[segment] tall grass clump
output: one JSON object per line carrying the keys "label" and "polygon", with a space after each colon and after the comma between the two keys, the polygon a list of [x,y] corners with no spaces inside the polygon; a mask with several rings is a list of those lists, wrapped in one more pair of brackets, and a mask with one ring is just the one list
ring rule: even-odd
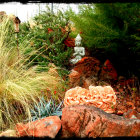
{"label": "tall grass clump", "polygon": [[[8,128],[13,126],[14,124],[27,118],[31,119],[31,114],[30,109],[33,108],[34,104],[38,102],[40,97],[42,96],[40,91],[46,91],[44,90],[48,88],[51,90],[55,89],[57,86],[60,88],[63,81],[60,77],[57,77],[47,72],[37,73],[35,72],[35,68],[33,67],[27,68],[28,63],[24,64],[29,60],[20,54],[18,57],[16,42],[15,43],[14,33],[14,31],[10,38],[9,36],[9,32],[10,34],[13,30],[11,28],[11,23],[8,18],[4,19],[2,23],[0,23],[0,129],[2,130],[8,127]],[[47,94],[44,95],[47,96]]]}

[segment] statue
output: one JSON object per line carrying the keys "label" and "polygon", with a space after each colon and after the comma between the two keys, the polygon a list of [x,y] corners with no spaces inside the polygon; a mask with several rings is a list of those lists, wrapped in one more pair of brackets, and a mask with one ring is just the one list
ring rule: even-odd
{"label": "statue", "polygon": [[74,56],[76,57],[70,60],[70,62],[74,64],[76,64],[79,60],[83,59],[82,58],[85,54],[85,48],[80,46],[81,44],[81,40],[82,40],[79,34],[78,34],[75,40],[75,44],[73,57]]}

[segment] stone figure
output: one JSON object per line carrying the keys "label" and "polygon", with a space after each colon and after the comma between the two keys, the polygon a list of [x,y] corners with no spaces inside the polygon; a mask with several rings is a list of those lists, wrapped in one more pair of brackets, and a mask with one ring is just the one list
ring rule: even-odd
{"label": "stone figure", "polygon": [[80,46],[81,45],[81,41],[82,39],[79,34],[78,34],[75,40],[75,44],[73,57],[74,56],[76,57],[70,60],[70,62],[74,64],[76,64],[79,60],[83,59],[82,58],[85,54],[85,48]]}

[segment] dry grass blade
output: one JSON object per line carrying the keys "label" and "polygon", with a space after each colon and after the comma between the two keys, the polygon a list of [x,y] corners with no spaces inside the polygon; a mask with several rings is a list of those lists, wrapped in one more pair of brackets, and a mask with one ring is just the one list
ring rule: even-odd
{"label": "dry grass blade", "polygon": [[53,76],[48,73],[44,72],[45,73],[36,73],[33,68],[27,69],[26,65],[23,64],[27,58],[24,58],[24,56],[20,56],[20,59],[18,56],[16,50],[16,46],[10,46],[12,41],[12,39],[7,41],[7,40],[10,24],[8,19],[5,19],[0,25],[0,129],[4,129],[8,126],[9,127],[15,123],[24,119],[28,117],[30,120],[31,118],[31,114],[30,110],[39,99],[40,98],[41,90],[45,90],[48,86],[51,90],[51,88],[56,87],[56,83],[58,86],[60,85],[62,80],[60,78]]}

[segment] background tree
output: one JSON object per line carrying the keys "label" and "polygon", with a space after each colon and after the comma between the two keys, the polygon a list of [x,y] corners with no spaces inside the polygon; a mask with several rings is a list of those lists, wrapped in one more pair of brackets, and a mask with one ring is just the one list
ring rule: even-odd
{"label": "background tree", "polygon": [[83,5],[79,6],[79,12],[80,13],[76,14],[71,10],[70,11],[66,13],[71,16],[71,20],[73,21],[77,31],[75,34],[71,34],[71,36],[76,36],[77,32],[82,32],[81,37],[82,35],[83,41],[83,45],[89,49],[91,53],[90,55],[96,57],[103,62],[107,59],[111,60],[111,61],[117,70],[119,75],[127,76],[138,75],[140,71],[140,57],[139,59],[140,51],[140,37],[139,39],[140,31],[140,23],[139,25],[140,19],[140,3],[99,3],[97,4],[93,4]]}

